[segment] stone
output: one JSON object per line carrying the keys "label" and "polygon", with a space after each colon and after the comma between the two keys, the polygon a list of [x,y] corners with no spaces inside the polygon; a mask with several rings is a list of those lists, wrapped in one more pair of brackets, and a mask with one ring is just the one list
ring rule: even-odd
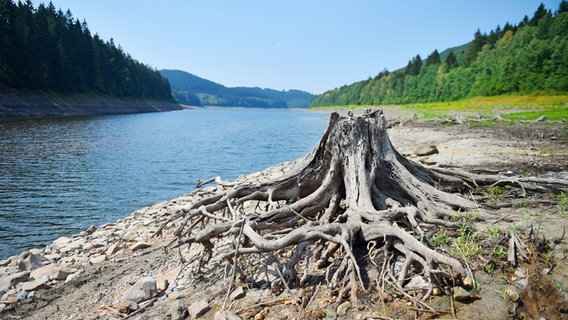
{"label": "stone", "polygon": [[131,287],[123,293],[123,297],[128,300],[138,303],[152,298],[157,295],[156,280],[151,277],[144,277],[138,281]]}
{"label": "stone", "polygon": [[243,288],[244,287],[239,286],[230,294],[229,299],[232,301],[239,299],[244,298],[246,294]]}
{"label": "stone", "polygon": [[182,320],[187,318],[188,316],[188,311],[184,303],[180,300],[175,300],[170,306],[168,312],[169,315],[171,320]]}
{"label": "stone", "polygon": [[84,231],[86,235],[90,235],[94,233],[96,230],[97,232],[97,227],[93,225],[92,225]]}
{"label": "stone", "polygon": [[22,288],[21,286],[22,290],[28,291],[35,291],[41,289],[46,289],[51,287],[47,284],[50,281],[49,276],[42,276],[41,278],[28,282],[23,283]]}
{"label": "stone", "polygon": [[57,266],[57,265],[52,263],[52,264],[47,265],[39,268],[31,272],[30,277],[34,279],[38,279],[42,277],[43,276],[48,276],[52,274]]}
{"label": "stone", "polygon": [[59,238],[53,241],[51,245],[54,249],[59,250],[64,247],[71,241],[70,238],[66,237],[59,237]]}
{"label": "stone", "polygon": [[116,243],[112,243],[114,244],[110,245],[106,252],[106,255],[109,256],[114,254],[120,250],[120,246]]}
{"label": "stone", "polygon": [[417,148],[414,152],[417,156],[427,156],[439,153],[438,149],[437,149],[436,145],[430,145],[426,146],[421,146]]}
{"label": "stone", "polygon": [[65,280],[72,274],[78,271],[76,270],[78,269],[67,268],[63,268],[59,269],[55,269],[53,273],[50,276],[51,279],[60,280]]}
{"label": "stone", "polygon": [[8,265],[9,263],[10,265],[11,259],[3,259],[5,260],[0,260],[0,267],[4,267]]}
{"label": "stone", "polygon": [[122,237],[122,239],[126,241],[133,242],[137,240],[138,238],[138,232],[134,230],[128,230]]}
{"label": "stone", "polygon": [[241,318],[236,314],[232,312],[228,311],[217,311],[214,316],[214,320],[241,320]]}
{"label": "stone", "polygon": [[464,287],[469,289],[473,288],[473,284],[474,282],[472,276],[468,275],[463,279],[463,285]]}
{"label": "stone", "polygon": [[147,248],[151,246],[149,243],[140,241],[141,242],[136,242],[131,248],[132,251],[135,251]]}
{"label": "stone", "polygon": [[19,302],[23,301],[24,300],[28,297],[28,292],[23,290],[21,291],[20,291],[16,297],[16,301]]}
{"label": "stone", "polygon": [[65,283],[71,282],[77,278],[85,272],[84,270],[78,270],[78,271],[67,276],[66,280],[65,278]]}
{"label": "stone", "polygon": [[127,314],[132,311],[139,309],[139,305],[137,303],[130,301],[126,299],[121,299],[118,304],[115,305],[115,308],[122,313]]}
{"label": "stone", "polygon": [[457,301],[463,302],[480,299],[480,296],[476,294],[473,294],[461,287],[453,287],[452,290],[454,299]]}
{"label": "stone", "polygon": [[201,300],[192,304],[188,309],[189,316],[194,319],[199,318],[210,310],[210,306],[206,300]]}
{"label": "stone", "polygon": [[516,302],[519,300],[520,296],[517,290],[514,286],[507,286],[504,290],[507,296],[512,302]]}
{"label": "stone", "polygon": [[405,288],[412,289],[426,289],[430,287],[430,284],[426,281],[420,276],[414,276],[405,286]]}
{"label": "stone", "polygon": [[106,259],[106,255],[102,254],[104,255],[94,256],[96,257],[92,257],[88,260],[93,264],[96,264],[104,262]]}
{"label": "stone", "polygon": [[155,280],[156,278],[157,287],[159,291],[164,291],[168,289],[166,288],[169,288],[171,284],[175,283],[176,280],[182,268],[180,265],[176,267],[168,270],[164,272],[157,275],[156,274]]}
{"label": "stone", "polygon": [[30,271],[38,268],[50,262],[49,259],[48,259],[41,255],[37,254],[28,253],[25,257],[25,258],[20,261],[18,265],[19,270],[26,270]]}
{"label": "stone", "polygon": [[169,282],[168,279],[162,278],[160,279],[156,279],[156,286],[158,291],[161,292],[165,292],[169,286]]}
{"label": "stone", "polygon": [[10,300],[8,299],[12,296],[14,296],[19,292],[15,289],[10,289],[7,291],[1,296],[0,300],[5,301]]}
{"label": "stone", "polygon": [[107,246],[107,242],[103,239],[97,238],[91,242],[94,247],[96,248],[100,248],[105,247]]}
{"label": "stone", "polygon": [[17,285],[17,284],[28,280],[30,276],[30,272],[28,271],[24,271],[22,272],[16,273],[6,277],[0,278],[0,292],[5,292],[9,290],[11,286],[13,286]]}
{"label": "stone", "polygon": [[554,254],[555,259],[560,260],[564,260],[565,258],[565,254],[563,252],[559,251],[555,251]]}
{"label": "stone", "polygon": [[420,159],[420,162],[426,165],[434,165],[438,162],[437,161],[427,157]]}

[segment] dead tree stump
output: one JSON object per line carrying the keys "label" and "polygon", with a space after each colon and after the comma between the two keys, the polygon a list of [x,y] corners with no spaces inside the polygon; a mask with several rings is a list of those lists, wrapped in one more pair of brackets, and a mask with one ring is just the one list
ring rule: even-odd
{"label": "dead tree stump", "polygon": [[[462,194],[480,183],[499,183],[510,184],[537,191],[539,187],[521,180],[497,176],[479,176],[457,171],[428,169],[401,156],[392,145],[387,133],[387,125],[382,111],[368,111],[362,116],[331,114],[329,124],[318,145],[289,172],[282,177],[265,183],[219,183],[217,190],[171,219],[183,219],[175,234],[181,244],[201,244],[203,248],[200,264],[207,263],[216,249],[215,239],[233,237],[233,248],[227,256],[233,264],[239,256],[270,252],[280,261],[286,260],[282,273],[285,281],[302,285],[305,279],[297,279],[297,267],[302,260],[306,269],[308,264],[325,270],[325,277],[330,288],[338,291],[340,296],[350,296],[353,302],[366,290],[361,268],[361,258],[381,254],[401,257],[402,266],[394,278],[395,285],[402,286],[410,272],[421,276],[429,284],[424,296],[428,296],[435,284],[444,279],[458,282],[467,273],[461,262],[434,250],[422,242],[423,225],[458,226],[451,218],[458,211],[479,210],[477,204]],[[566,181],[551,181],[541,178],[539,182],[553,186],[566,185]],[[392,268],[396,259],[392,259],[383,268]]]}

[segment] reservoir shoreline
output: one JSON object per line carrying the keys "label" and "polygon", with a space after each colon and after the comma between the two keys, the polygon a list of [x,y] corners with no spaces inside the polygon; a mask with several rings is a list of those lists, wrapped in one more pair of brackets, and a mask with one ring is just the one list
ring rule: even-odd
{"label": "reservoir shoreline", "polygon": [[121,98],[98,94],[58,94],[40,91],[12,90],[0,90],[0,120],[67,117],[121,114],[127,114],[183,110],[183,107],[176,103],[167,101],[161,101],[139,98]]}

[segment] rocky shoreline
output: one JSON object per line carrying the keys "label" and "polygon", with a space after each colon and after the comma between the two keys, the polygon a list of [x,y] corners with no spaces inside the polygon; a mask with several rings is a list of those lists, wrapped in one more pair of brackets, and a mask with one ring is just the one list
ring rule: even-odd
{"label": "rocky shoreline", "polygon": [[[411,302],[391,295],[383,296],[361,306],[353,306],[348,301],[335,305],[333,296],[325,289],[325,284],[309,287],[278,288],[273,285],[279,277],[278,265],[272,262],[258,266],[252,275],[230,282],[231,266],[222,256],[230,251],[229,238],[225,250],[212,257],[206,267],[200,268],[201,246],[178,245],[173,234],[181,221],[171,219],[222,186],[212,185],[174,199],[137,210],[125,218],[98,226],[92,226],[73,237],[60,237],[44,248],[29,250],[0,262],[0,319],[176,319],[196,318],[205,319],[278,319],[299,318],[364,319],[415,318]],[[531,127],[531,134],[553,138],[539,139],[538,149],[558,148],[555,154],[539,151],[525,128],[514,131],[498,129],[491,135],[487,128],[444,127],[404,127],[389,130],[389,135],[401,153],[422,163],[469,168],[493,168],[499,170],[535,170],[545,176],[566,176],[566,137],[552,128]],[[540,283],[535,280],[531,264],[514,270],[515,274],[504,272],[485,273],[482,267],[474,271],[481,288],[473,296],[470,292],[453,294],[457,317],[470,319],[509,318],[524,299],[522,292],[514,287],[519,283],[528,288]],[[562,234],[562,219],[555,211],[554,205],[538,208],[527,206],[499,212],[500,218],[490,227],[515,228],[519,232],[532,222],[536,223],[545,216],[548,222],[542,225],[542,232],[551,238]],[[565,258],[568,247],[561,242],[551,253],[555,264],[547,269],[546,276],[560,283],[568,283],[568,270]],[[285,163],[237,179],[253,183],[272,180],[286,173],[295,165]],[[450,310],[448,295],[434,296],[431,301],[437,310]],[[480,221],[472,227],[479,233],[487,233],[487,225]],[[547,213],[539,215],[526,215],[539,209]],[[163,226],[161,237],[154,235]],[[503,278],[509,282],[506,286],[502,284]],[[524,139],[514,139],[520,133]],[[388,306],[378,304],[383,299]],[[509,298],[500,297],[500,292]],[[527,275],[516,274],[522,271]]]}
{"label": "rocky shoreline", "polygon": [[[76,319],[122,318],[126,315],[132,316],[150,306],[164,301],[172,320],[188,316],[196,317],[213,308],[219,308],[220,301],[202,298],[193,305],[180,307],[180,303],[171,303],[188,293],[181,293],[195,287],[191,266],[184,259],[191,259],[200,251],[196,248],[187,248],[183,252],[170,249],[173,237],[172,233],[180,221],[169,221],[171,217],[187,209],[206,194],[222,187],[210,186],[174,199],[137,210],[127,217],[98,227],[92,226],[73,237],[60,237],[44,248],[29,250],[0,261],[0,316],[15,313],[17,318]],[[62,290],[73,290],[106,270],[119,270],[126,267],[130,272],[120,271],[112,284],[114,288],[103,288],[112,291],[112,295],[102,294],[106,300],[91,299],[84,301],[82,306],[77,306],[77,313],[58,315],[59,308],[48,302]],[[291,163],[283,163],[263,171],[240,177],[239,181],[255,182],[276,177],[289,170]],[[242,298],[244,291],[240,288],[231,294],[232,300]],[[223,284],[218,283],[212,286],[222,291]],[[157,264],[148,261],[146,255],[151,255]],[[228,319],[232,319],[230,313],[220,312]],[[162,236],[156,236],[156,232],[162,227]],[[28,314],[29,308],[37,309],[41,309]]]}
{"label": "rocky shoreline", "polygon": [[159,101],[144,99],[123,99],[109,96],[93,94],[79,94],[57,95],[45,92],[32,91],[0,90],[0,119],[44,118],[49,117],[57,117],[122,114],[156,112],[182,110],[181,106],[175,103],[166,101]]}

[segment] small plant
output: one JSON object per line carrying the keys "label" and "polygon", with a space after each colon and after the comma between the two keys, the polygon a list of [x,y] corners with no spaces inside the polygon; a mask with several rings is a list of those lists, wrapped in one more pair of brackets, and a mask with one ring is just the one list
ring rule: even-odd
{"label": "small plant", "polygon": [[442,230],[442,231],[431,236],[426,239],[431,246],[436,247],[442,244],[446,244],[450,243],[450,239],[446,232],[446,230]]}
{"label": "small plant", "polygon": [[529,201],[527,198],[523,198],[521,199],[515,200],[513,203],[513,207],[518,208],[522,208],[527,206]]}
{"label": "small plant", "polygon": [[489,227],[488,225],[487,229],[489,233],[488,239],[489,241],[493,241],[493,238],[501,232],[500,228],[499,226]]}
{"label": "small plant", "polygon": [[495,292],[501,300],[506,301],[508,297],[507,293],[505,289],[501,289],[499,290],[495,290]]}
{"label": "small plant", "polygon": [[490,274],[494,271],[495,267],[496,266],[492,263],[487,263],[489,264],[486,264],[484,268],[486,272],[486,273]]}
{"label": "small plant", "polygon": [[524,213],[523,214],[523,219],[526,224],[528,224],[530,219],[536,214],[532,211],[528,211]]}
{"label": "small plant", "polygon": [[503,188],[502,188],[498,186],[489,186],[486,190],[487,194],[491,196],[498,196],[502,194],[503,194]]}
{"label": "small plant", "polygon": [[454,242],[455,246],[459,252],[453,252],[453,256],[458,256],[463,255],[466,259],[470,259],[481,252],[482,248],[479,244],[480,238],[480,234],[473,233],[471,229],[465,224],[460,224],[460,235]]}
{"label": "small plant", "polygon": [[567,218],[568,216],[568,194],[564,193],[566,192],[561,192],[561,193],[557,195],[557,200],[560,202],[557,204],[557,208],[559,212],[559,215],[563,218]]}
{"label": "small plant", "polygon": [[498,258],[502,260],[506,258],[508,254],[508,253],[502,246],[498,246],[498,247],[494,249],[493,254],[498,257]]}
{"label": "small plant", "polygon": [[554,256],[552,251],[549,251],[545,253],[544,252],[543,256],[545,260],[547,263],[551,263],[553,260],[553,258]]}

